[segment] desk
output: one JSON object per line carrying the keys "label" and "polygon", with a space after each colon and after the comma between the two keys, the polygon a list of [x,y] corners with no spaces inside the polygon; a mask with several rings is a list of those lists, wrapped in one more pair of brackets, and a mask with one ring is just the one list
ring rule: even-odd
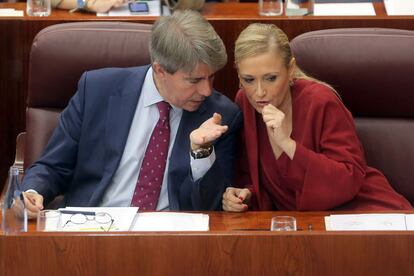
{"label": "desk", "polygon": [[[53,10],[51,16],[45,17],[0,18],[0,105],[0,136],[2,140],[0,144],[0,152],[3,156],[0,160],[0,183],[4,183],[8,167],[12,164],[12,160],[14,155],[15,139],[18,133],[25,130],[25,102],[26,98],[29,54],[32,41],[35,35],[42,29],[50,25],[66,22],[91,21],[123,21],[147,23],[151,23],[157,18],[153,17],[97,17],[93,14],[81,13],[69,13],[64,10]],[[314,30],[333,28],[366,27],[381,27],[407,29],[414,30],[414,16],[401,16],[387,17],[383,3],[374,3],[377,16],[333,17],[307,16],[301,17],[288,17],[284,16],[272,17],[259,17],[257,3],[207,3],[204,7],[202,13],[212,24],[218,33],[223,39],[228,51],[229,61],[225,68],[216,75],[215,87],[233,98],[238,86],[238,80],[234,67],[233,52],[234,42],[242,29],[252,22],[267,22],[276,24],[284,30],[291,39],[302,33]],[[0,8],[14,8],[20,10],[25,10],[25,3],[0,3]]]}
{"label": "desk", "polygon": [[[157,233],[129,232],[112,234],[98,233],[43,233],[31,232],[15,236],[1,236],[1,271],[6,271],[5,275],[414,275],[414,231],[382,232],[324,232],[323,216],[329,214],[322,212],[249,212],[242,214],[219,212],[211,212],[210,217],[210,232],[169,232]],[[299,228],[307,229],[307,224],[312,223],[314,230],[293,232],[247,231],[233,230],[243,228],[269,228],[271,217],[277,214],[291,215],[297,218]]]}

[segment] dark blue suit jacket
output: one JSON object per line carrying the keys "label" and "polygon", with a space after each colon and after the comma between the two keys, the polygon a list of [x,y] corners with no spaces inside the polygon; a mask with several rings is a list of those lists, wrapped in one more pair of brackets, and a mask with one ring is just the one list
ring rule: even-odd
{"label": "dark blue suit jacket", "polygon": [[[149,66],[128,68],[108,68],[84,73],[79,82],[77,92],[70,101],[66,109],[61,113],[57,127],[51,137],[40,159],[27,170],[23,184],[23,189],[34,189],[44,196],[46,204],[59,194],[65,194],[65,204],[72,206],[98,206],[120,162],[137,104],[139,100],[144,79]],[[236,132],[241,128],[242,118],[240,110],[226,97],[214,91],[195,112],[183,111],[170,159],[168,170],[168,191],[170,210],[221,210],[221,196],[226,187],[230,185],[233,178],[233,166],[236,150],[235,146]],[[191,177],[189,150],[190,148],[189,133],[212,116],[215,111],[223,116],[223,124],[229,125],[229,130],[214,143],[217,160],[203,178],[194,182]]]}

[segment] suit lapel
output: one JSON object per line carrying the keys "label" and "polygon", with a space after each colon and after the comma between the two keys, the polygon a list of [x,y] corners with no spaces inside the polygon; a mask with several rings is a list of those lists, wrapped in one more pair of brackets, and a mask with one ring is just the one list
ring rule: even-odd
{"label": "suit lapel", "polygon": [[132,75],[127,84],[123,87],[121,87],[119,93],[111,97],[109,101],[106,122],[105,137],[106,159],[106,171],[111,172],[111,177],[116,170],[122,156],[129,133],[132,122],[141,93],[142,87],[146,73],[148,70],[149,66],[147,67],[140,67],[136,73]]}
{"label": "suit lapel", "polygon": [[130,94],[122,97],[116,96],[112,96],[109,102],[106,122],[105,137],[106,159],[106,169],[111,171],[115,170],[122,156],[124,148],[137,104],[137,99],[136,95]]}
{"label": "suit lapel", "polygon": [[140,95],[145,76],[149,66],[139,67],[135,73],[131,75],[130,79],[121,87],[119,89],[117,93],[109,98],[105,121],[104,141],[105,149],[105,171],[102,178],[100,186],[103,189],[97,189],[90,201],[91,206],[96,205],[101,199],[103,192],[105,191],[118,167],[123,154],[124,149]]}

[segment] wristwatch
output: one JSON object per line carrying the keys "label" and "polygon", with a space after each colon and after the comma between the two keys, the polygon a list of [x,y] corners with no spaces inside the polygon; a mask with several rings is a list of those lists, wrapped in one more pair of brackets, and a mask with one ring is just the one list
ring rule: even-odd
{"label": "wristwatch", "polygon": [[204,148],[202,147],[194,150],[190,150],[190,152],[191,156],[195,159],[202,159],[207,157],[211,154],[213,150],[213,146],[208,146],[210,147]]}

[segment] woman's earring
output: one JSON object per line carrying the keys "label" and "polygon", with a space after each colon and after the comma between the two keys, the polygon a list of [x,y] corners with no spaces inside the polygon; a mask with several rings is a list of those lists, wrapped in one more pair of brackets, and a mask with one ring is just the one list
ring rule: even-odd
{"label": "woman's earring", "polygon": [[292,79],[290,80],[289,81],[289,85],[291,88],[294,84],[294,80]]}

